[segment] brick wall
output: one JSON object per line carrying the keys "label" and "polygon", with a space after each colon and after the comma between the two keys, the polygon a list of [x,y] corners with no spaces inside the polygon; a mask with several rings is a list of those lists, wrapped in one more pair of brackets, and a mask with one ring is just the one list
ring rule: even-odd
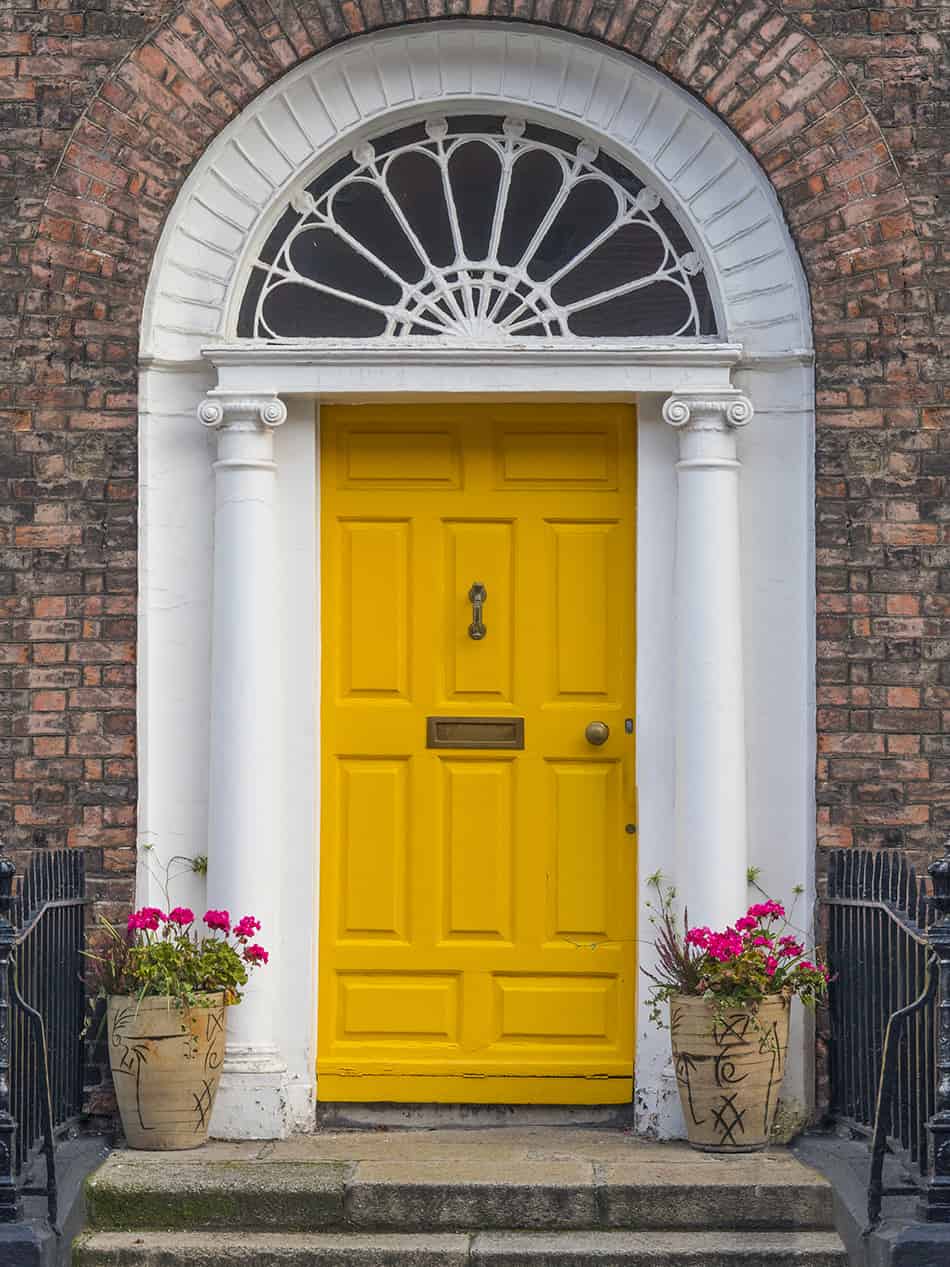
{"label": "brick wall", "polygon": [[551,0],[271,0],[94,0],[71,8],[46,0],[19,7],[15,0],[0,12],[0,572],[0,837],[17,851],[64,844],[92,848],[93,895],[116,916],[131,894],[135,833],[135,407],[137,318],[159,225],[189,169],[210,138],[262,87],[315,50],[367,28],[446,13],[534,19],[605,39],[659,66],[708,102],[756,153],[778,190],[810,278],[818,350],[817,535],[818,540],[819,830],[822,846],[882,844],[926,856],[950,831],[950,402],[937,341],[948,320],[947,201],[940,185],[949,106],[936,5],[907,0],[851,7],[838,0],[560,2]]}

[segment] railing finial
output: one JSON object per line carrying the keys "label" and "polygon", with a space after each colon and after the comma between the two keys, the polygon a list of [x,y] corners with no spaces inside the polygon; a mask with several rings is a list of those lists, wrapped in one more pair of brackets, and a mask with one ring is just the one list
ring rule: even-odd
{"label": "railing finial", "polygon": [[2,843],[0,843],[0,920],[5,916],[9,918],[13,900],[12,888],[16,870],[15,865],[4,855]]}

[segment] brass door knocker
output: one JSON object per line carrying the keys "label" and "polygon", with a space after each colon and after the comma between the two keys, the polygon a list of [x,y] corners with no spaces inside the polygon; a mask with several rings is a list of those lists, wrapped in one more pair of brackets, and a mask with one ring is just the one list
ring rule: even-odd
{"label": "brass door knocker", "polygon": [[468,634],[470,638],[477,641],[482,639],[486,636],[487,630],[482,620],[482,613],[483,605],[487,599],[487,590],[483,584],[477,582],[472,584],[468,594],[468,599],[472,606],[472,621],[468,628]]}

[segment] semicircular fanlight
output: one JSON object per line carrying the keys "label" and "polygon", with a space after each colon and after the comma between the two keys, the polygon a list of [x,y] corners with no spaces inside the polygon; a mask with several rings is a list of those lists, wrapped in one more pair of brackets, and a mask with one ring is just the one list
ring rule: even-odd
{"label": "semicircular fanlight", "polygon": [[238,336],[277,341],[335,337],[393,338],[430,335],[504,342],[512,338],[694,336],[716,333],[713,308],[699,256],[657,192],[588,143],[515,118],[467,117],[433,118],[357,147],[350,156],[294,194],[252,267],[238,319]]}

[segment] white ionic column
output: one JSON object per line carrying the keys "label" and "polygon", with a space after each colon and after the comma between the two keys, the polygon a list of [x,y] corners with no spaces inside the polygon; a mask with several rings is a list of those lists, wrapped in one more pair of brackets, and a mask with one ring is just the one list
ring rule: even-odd
{"label": "white ionic column", "polygon": [[[233,920],[250,913],[261,921],[260,943],[266,946],[276,943],[280,865],[279,807],[277,800],[278,729],[276,712],[279,645],[275,506],[276,466],[273,456],[273,430],[287,419],[286,406],[274,395],[250,396],[213,389],[198,407],[199,422],[217,432],[213,569],[209,823],[207,893],[209,907],[228,910]],[[286,1134],[286,1069],[274,1040],[274,979],[281,966],[274,962],[255,971],[241,1005],[229,1009],[225,1061],[210,1132],[218,1138],[278,1138]]]}
{"label": "white ionic column", "polygon": [[736,429],[748,423],[754,413],[750,401],[736,390],[674,392],[663,405],[663,418],[679,431],[678,489],[675,563],[676,747],[676,876],[678,893],[692,923],[722,928],[743,913],[747,905],[746,758],[744,716],[739,484]]}

